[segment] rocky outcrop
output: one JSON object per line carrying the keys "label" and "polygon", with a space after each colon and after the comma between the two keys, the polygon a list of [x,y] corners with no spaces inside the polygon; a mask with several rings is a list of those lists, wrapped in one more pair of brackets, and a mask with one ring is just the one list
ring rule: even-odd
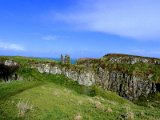
{"label": "rocky outcrop", "polygon": [[74,70],[70,68],[59,66],[57,65],[53,66],[49,63],[45,64],[39,64],[35,65],[35,66],[41,74],[42,73],[57,74],[62,74],[71,79],[78,82],[79,84],[87,86],[90,86],[95,84],[96,76],[94,72],[90,70],[86,69],[82,69],[77,71],[78,70]]}
{"label": "rocky outcrop", "polygon": [[5,66],[18,66],[18,63],[13,60],[5,60],[4,63]]}
{"label": "rocky outcrop", "polygon": [[100,67],[97,73],[99,79],[95,82],[104,88],[105,89],[113,91],[119,94],[119,95],[128,99],[131,100],[137,99],[138,97],[144,95],[142,96],[147,96],[151,93],[157,92],[156,91],[156,87],[155,83],[152,83],[149,78],[149,76],[147,80],[145,80],[137,76],[130,75],[122,72],[116,71],[112,71],[104,70],[101,68]]}
{"label": "rocky outcrop", "polygon": [[[77,65],[72,65],[72,67],[68,67],[63,65],[59,65],[57,64],[53,65],[49,63],[43,64],[37,64],[36,63],[35,68],[37,68],[39,72],[43,73],[56,74],[62,74],[73,80],[78,82],[79,84],[89,86],[94,85],[98,85],[105,89],[115,92],[121,96],[130,100],[138,99],[141,96],[148,96],[148,95],[157,91],[160,91],[160,85],[154,81],[159,80],[159,74],[157,71],[159,68],[160,63],[160,59],[143,57],[127,55],[115,54],[109,54],[100,59],[89,59],[91,58],[79,59],[76,64]],[[80,66],[84,69],[77,70],[78,66]]]}
{"label": "rocky outcrop", "polygon": [[[114,54],[110,54],[98,59],[93,59],[87,58],[78,60],[76,64],[74,65],[59,63],[48,61],[46,62],[37,62],[32,60],[28,62],[27,67],[36,68],[40,73],[53,74],[59,74],[64,75],[69,78],[73,80],[78,82],[79,84],[87,86],[98,85],[105,89],[115,92],[121,96],[130,100],[133,100],[138,98],[141,96],[147,96],[151,93],[153,93],[157,91],[160,91],[160,59],[152,58],[141,57],[137,56],[121,55]],[[19,69],[19,64],[13,60],[9,60],[3,59],[1,60],[0,61],[0,79],[2,79],[6,81],[12,80],[16,80],[19,78],[16,71]]]}
{"label": "rocky outcrop", "polygon": [[3,60],[5,61],[1,61],[0,64],[0,79],[5,80],[3,81],[17,80],[18,79],[18,75],[15,73],[18,69],[19,67],[18,63],[12,60]]}
{"label": "rocky outcrop", "polygon": [[156,92],[156,87],[155,83],[151,82],[150,78],[150,74],[147,79],[143,79],[137,76],[129,75],[129,74],[118,71],[109,71],[108,69],[104,69],[100,67],[98,67],[95,71],[85,68],[84,68],[79,71],[74,70],[70,68],[59,66],[58,65],[52,66],[52,65],[48,63],[46,64],[38,64],[34,66],[38,69],[38,71],[41,73],[58,74],[62,74],[73,80],[78,82],[79,84],[88,86],[95,85],[99,85],[103,88],[108,90],[113,91],[117,93],[121,96],[126,98],[130,100],[132,100],[136,99],[140,96],[148,96],[148,94]]}
{"label": "rocky outcrop", "polygon": [[160,65],[160,60],[156,58],[143,57],[139,56],[135,56],[122,54],[108,54],[106,55],[102,58],[107,58],[110,63],[124,63],[131,64],[135,64],[139,62],[144,63],[155,64]]}

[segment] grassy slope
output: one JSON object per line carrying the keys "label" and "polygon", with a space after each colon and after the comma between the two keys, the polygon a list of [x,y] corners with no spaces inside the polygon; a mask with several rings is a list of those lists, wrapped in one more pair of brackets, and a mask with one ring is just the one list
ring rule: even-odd
{"label": "grassy slope", "polygon": [[[158,107],[154,107],[148,104],[146,107],[136,105],[120,97],[114,93],[107,91],[104,92],[101,88],[97,87],[86,87],[78,85],[76,82],[71,81],[67,78],[63,76],[57,75],[53,75],[41,74],[36,71],[29,68],[25,66],[24,68],[19,71],[23,75],[23,80],[19,81],[14,81],[10,83],[0,83],[0,120],[6,119],[9,120],[19,119],[52,120],[74,120],[76,116],[77,118],[81,116],[82,119],[87,120],[114,120],[124,116],[128,114],[132,119],[133,115],[135,119],[140,120],[142,119],[147,120],[157,119],[160,118],[160,112]],[[17,106],[19,102],[22,103],[27,103],[28,100],[28,107],[30,107],[25,113],[22,117],[18,117],[19,110],[20,110]],[[27,59],[20,58],[14,58],[22,64],[27,63]]]}

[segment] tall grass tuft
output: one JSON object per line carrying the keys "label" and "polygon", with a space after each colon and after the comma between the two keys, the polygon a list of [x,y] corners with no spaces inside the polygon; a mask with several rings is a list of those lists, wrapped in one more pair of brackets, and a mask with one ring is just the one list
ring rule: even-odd
{"label": "tall grass tuft", "polygon": [[33,105],[31,105],[29,104],[29,100],[22,100],[20,99],[17,105],[17,107],[19,111],[18,113],[18,117],[24,117],[25,113],[28,111],[33,109]]}

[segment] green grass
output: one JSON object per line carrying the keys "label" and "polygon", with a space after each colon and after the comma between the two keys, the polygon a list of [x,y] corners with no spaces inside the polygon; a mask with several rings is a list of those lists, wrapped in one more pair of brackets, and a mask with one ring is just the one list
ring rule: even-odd
{"label": "green grass", "polygon": [[[145,120],[156,119],[160,118],[160,112],[158,108],[154,107],[150,107],[146,106],[146,107],[136,105],[131,102],[120,97],[114,93],[107,91],[103,92],[101,88],[95,86],[90,88],[78,85],[76,82],[71,81],[67,78],[63,76],[57,75],[50,75],[35,73],[38,80],[35,80],[33,77],[30,81],[26,80],[18,81],[14,81],[10,83],[0,83],[0,96],[1,94],[0,101],[0,120],[7,120],[26,119],[31,120],[29,119],[38,120],[74,120],[75,116],[79,114],[84,120],[104,120],[102,119],[114,120],[119,118],[124,115],[129,114],[134,115],[134,119],[141,120],[141,119]],[[24,116],[18,117],[19,110],[17,105],[21,99],[25,104],[28,100],[28,106],[32,106],[32,109],[28,109],[25,113]],[[94,90],[95,94],[87,94]],[[112,111],[111,113],[109,110],[110,108]],[[97,106],[98,103],[98,108]]]}
{"label": "green grass", "polygon": [[[0,83],[0,120],[73,120],[77,117],[81,118],[81,120],[114,120],[121,119],[128,116],[128,119],[143,120],[155,120],[160,118],[160,107],[158,107],[160,99],[160,95],[158,93],[155,98],[155,96],[151,96],[147,102],[146,98],[139,99],[142,101],[136,101],[135,104],[132,102],[122,98],[115,93],[109,91],[105,91],[100,87],[96,86],[88,87],[83,86],[61,75],[57,75],[41,74],[34,69],[29,68],[27,63],[28,59],[21,57],[15,58],[19,62],[24,66],[18,71],[21,76],[21,79],[17,81],[13,81],[9,83]],[[23,108],[26,106],[24,114],[22,114]],[[158,100],[158,103],[154,102]],[[19,113],[21,109],[21,115]]]}

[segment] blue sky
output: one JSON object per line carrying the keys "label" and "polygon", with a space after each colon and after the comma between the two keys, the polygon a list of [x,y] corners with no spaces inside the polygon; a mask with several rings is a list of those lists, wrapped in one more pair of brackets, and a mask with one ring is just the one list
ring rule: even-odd
{"label": "blue sky", "polygon": [[121,53],[139,55],[147,56],[152,57],[160,57],[160,0],[91,0],[0,0],[0,55],[21,55],[25,56],[48,57],[59,57],[61,53],[66,54],[70,54],[72,58],[87,57],[100,57],[108,53]]}

